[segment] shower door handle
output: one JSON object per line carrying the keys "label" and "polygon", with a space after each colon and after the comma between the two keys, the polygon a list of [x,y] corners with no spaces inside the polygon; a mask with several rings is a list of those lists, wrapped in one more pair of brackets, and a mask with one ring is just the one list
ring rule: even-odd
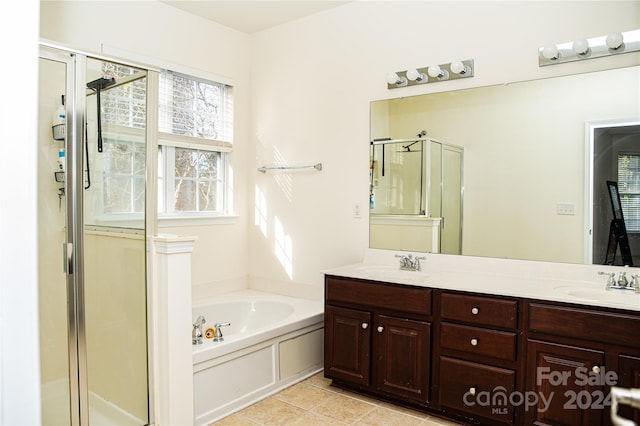
{"label": "shower door handle", "polygon": [[63,272],[69,274],[73,274],[73,243],[63,243]]}

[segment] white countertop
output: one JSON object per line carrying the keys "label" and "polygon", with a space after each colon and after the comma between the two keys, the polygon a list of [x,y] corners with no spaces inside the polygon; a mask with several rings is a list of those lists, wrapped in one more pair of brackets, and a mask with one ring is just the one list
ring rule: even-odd
{"label": "white countertop", "polygon": [[630,290],[605,290],[606,276],[598,275],[597,271],[616,272],[616,279],[621,271],[626,272],[630,282],[633,271],[625,268],[596,265],[562,265],[539,262],[476,258],[467,259],[463,256],[452,256],[428,254],[427,259],[422,262],[422,271],[407,271],[399,269],[398,260],[391,256],[364,256],[366,261],[324,271],[325,274],[385,282],[450,290],[551,301],[580,305],[621,309],[640,312],[640,295]]}

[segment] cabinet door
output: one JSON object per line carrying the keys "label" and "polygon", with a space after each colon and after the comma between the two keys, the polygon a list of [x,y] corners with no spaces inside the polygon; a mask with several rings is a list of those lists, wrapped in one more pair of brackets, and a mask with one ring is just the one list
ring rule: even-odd
{"label": "cabinet door", "polygon": [[370,382],[370,351],[371,333],[370,329],[371,319],[371,312],[343,308],[327,305],[325,309],[325,375],[333,379],[345,381],[349,383],[368,386]]}
{"label": "cabinet door", "polygon": [[[624,388],[640,388],[640,356],[619,355],[618,376],[618,381],[616,386]],[[627,405],[619,405],[618,413],[621,416],[628,419],[632,419],[636,424],[640,425],[640,409],[633,409]]]}
{"label": "cabinet door", "polygon": [[535,395],[538,400],[537,406],[528,406],[526,412],[526,424],[547,425],[602,425],[604,406],[604,388],[598,385],[600,376],[599,372],[604,370],[604,353],[596,350],[533,340],[529,340],[527,354],[527,393],[531,392],[531,401]]}
{"label": "cabinet door", "polygon": [[377,389],[387,393],[422,402],[428,402],[429,396],[430,360],[431,334],[430,323],[379,315],[376,322],[375,337],[375,351],[377,358],[377,367],[375,379]]}

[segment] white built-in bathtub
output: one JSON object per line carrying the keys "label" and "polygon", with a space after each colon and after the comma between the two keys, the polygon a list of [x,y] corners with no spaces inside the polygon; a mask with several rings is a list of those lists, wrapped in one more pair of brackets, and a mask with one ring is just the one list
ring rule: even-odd
{"label": "white built-in bathtub", "polygon": [[195,425],[208,424],[268,396],[321,370],[323,366],[323,301],[311,301],[249,290],[245,290],[193,305],[193,322],[201,314],[207,320],[203,327],[203,333],[216,323],[232,323],[227,327],[222,327],[224,342],[216,342],[206,338],[202,345],[193,345],[194,399],[194,421]]}

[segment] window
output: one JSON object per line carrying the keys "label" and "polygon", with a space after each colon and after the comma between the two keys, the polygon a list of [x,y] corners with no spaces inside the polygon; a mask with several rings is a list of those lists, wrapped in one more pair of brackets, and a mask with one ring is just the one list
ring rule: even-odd
{"label": "window", "polygon": [[231,88],[223,84],[208,81],[164,70],[160,75],[159,115],[158,211],[164,216],[225,215],[231,210],[225,193],[227,184],[226,163],[227,153],[231,151],[233,132],[233,105]]}
{"label": "window", "polygon": [[[223,184],[224,168],[223,153],[213,151],[183,148],[168,146],[161,146],[159,153],[159,171],[158,176],[160,187],[165,187],[166,191],[162,191],[163,196],[159,198],[159,210],[171,214],[185,212],[219,212],[224,210],[224,191]],[[164,194],[173,194],[173,197],[165,197]]]}
{"label": "window", "polygon": [[625,223],[626,228],[628,232],[640,232],[640,154],[628,153],[618,153],[618,186]]}
{"label": "window", "polygon": [[[101,69],[104,77],[114,77],[119,84],[102,91],[100,104],[102,123],[103,152],[98,154],[91,148],[92,155],[85,184],[88,187],[101,187],[96,196],[100,198],[97,209],[88,214],[107,214],[111,217],[144,213],[145,204],[145,164],[146,160],[145,139],[146,117],[146,95],[147,85],[146,72],[132,67],[102,61]],[[94,96],[89,111],[89,122],[95,127],[96,101]],[[91,132],[91,138],[96,137],[95,133]],[[101,182],[91,182],[92,178]]]}

